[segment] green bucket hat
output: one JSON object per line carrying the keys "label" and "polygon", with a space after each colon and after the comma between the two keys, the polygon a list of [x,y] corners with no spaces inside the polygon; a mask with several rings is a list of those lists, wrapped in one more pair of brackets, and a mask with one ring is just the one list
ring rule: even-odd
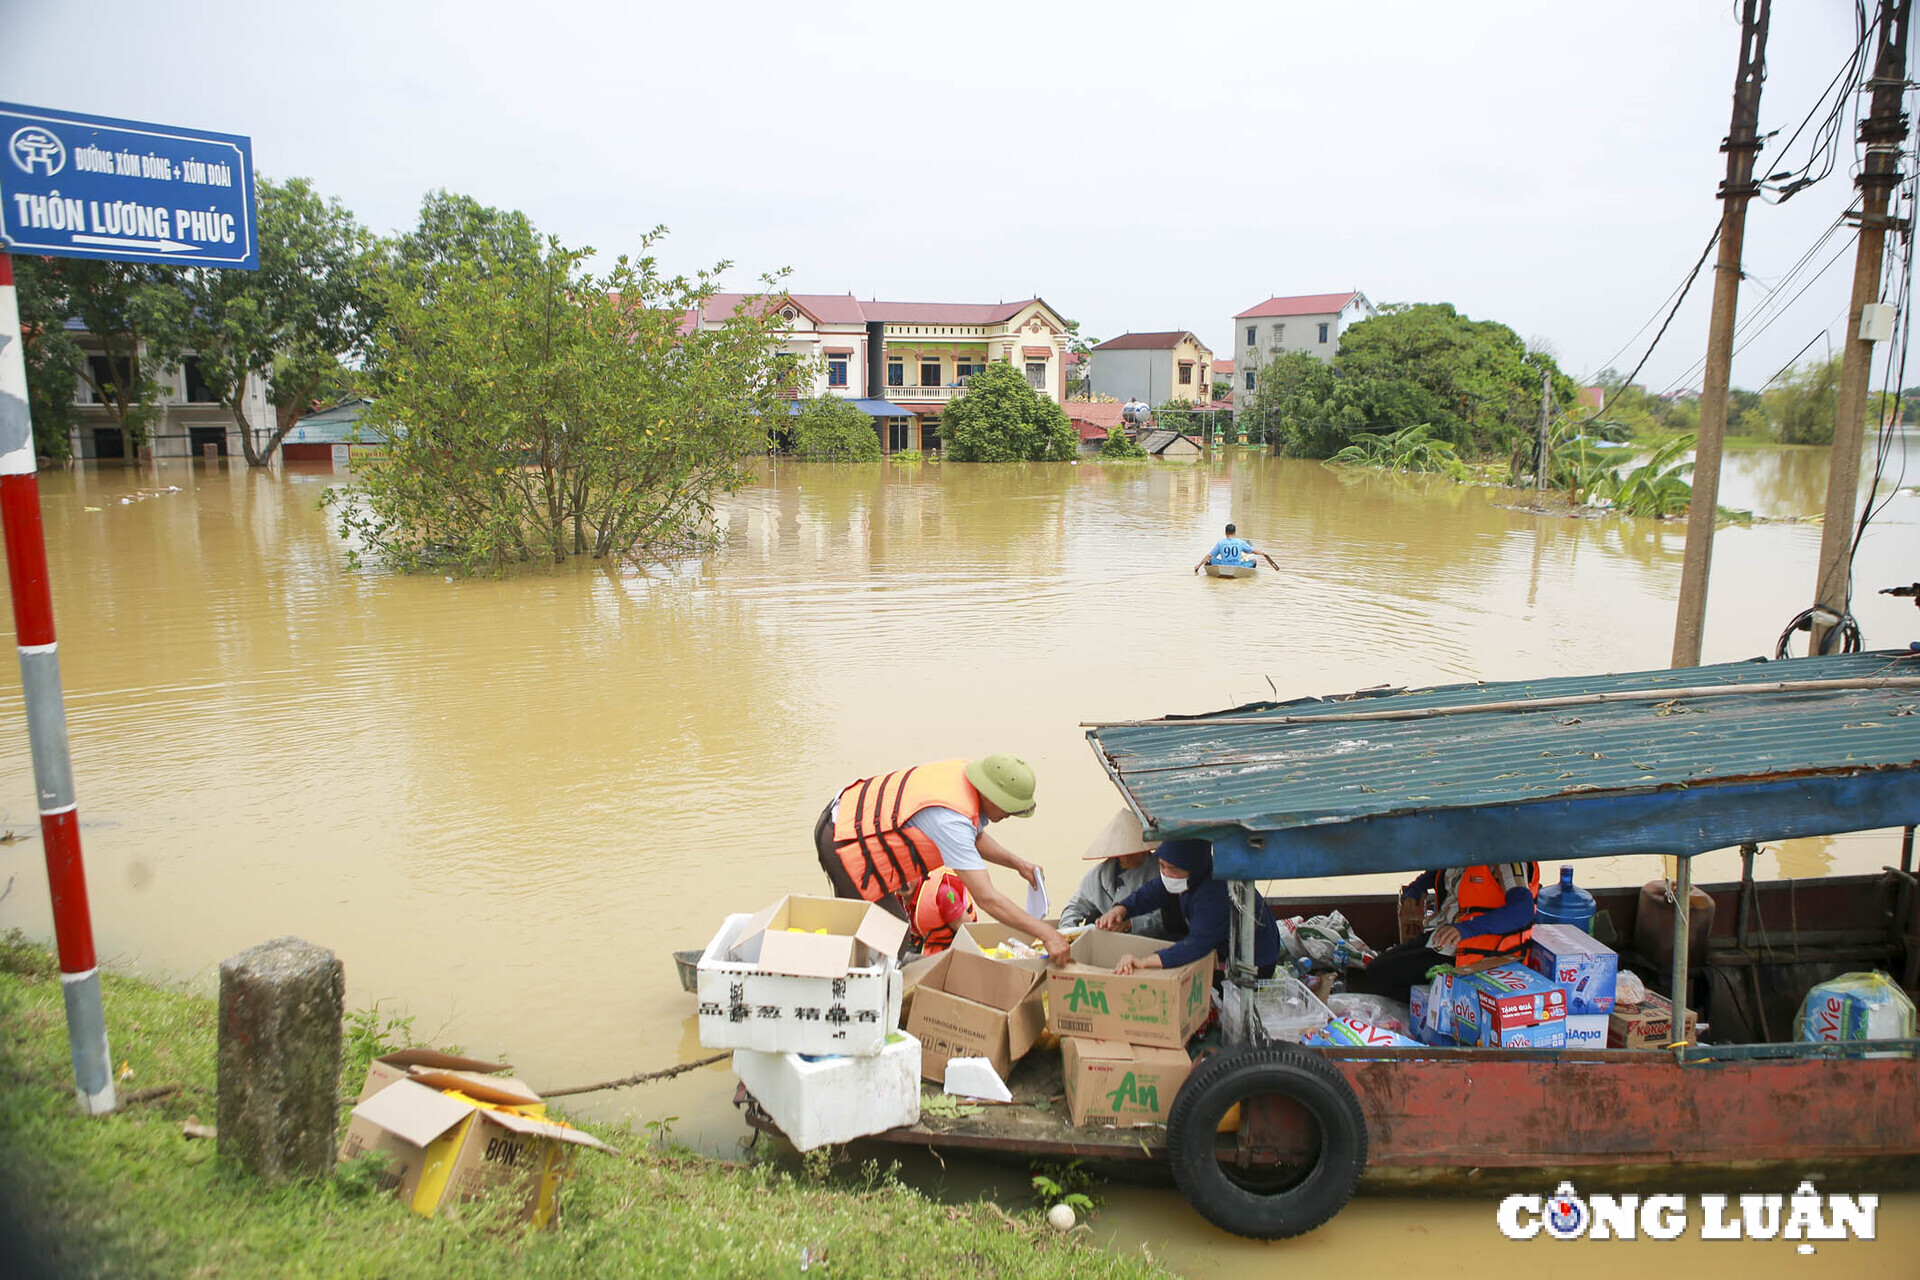
{"label": "green bucket hat", "polygon": [[1030,817],[1035,808],[1036,781],[1034,771],[1026,762],[1009,753],[996,753],[979,760],[969,761],[964,771],[967,780],[987,799],[1011,816]]}

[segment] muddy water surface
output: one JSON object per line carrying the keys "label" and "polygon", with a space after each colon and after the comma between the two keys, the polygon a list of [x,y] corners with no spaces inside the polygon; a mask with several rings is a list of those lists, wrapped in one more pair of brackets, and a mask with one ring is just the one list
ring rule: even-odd
{"label": "muddy water surface", "polygon": [[[103,960],[212,991],[219,959],[267,937],[298,933],[343,955],[351,1000],[413,1017],[416,1037],[513,1059],[536,1085],[558,1087],[612,1078],[698,1053],[689,1000],[674,984],[667,951],[704,943],[723,914],[822,886],[808,836],[834,787],[856,776],[924,759],[1011,749],[1039,769],[1039,812],[998,834],[1045,867],[1059,902],[1080,875],[1079,851],[1117,804],[1076,723],[1393,684],[1664,666],[1685,536],[1677,523],[1548,517],[1513,508],[1516,494],[1246,455],[1190,466],[773,466],[725,505],[728,548],[702,561],[644,574],[587,568],[461,582],[349,570],[316,500],[341,478],[326,470],[89,469],[43,477],[44,506],[96,930]],[[1251,1274],[1307,1258],[1367,1265],[1495,1248],[1490,1201],[1367,1200],[1293,1252],[1227,1241],[1162,1194],[1120,1189],[1100,1229],[1199,1274]],[[1817,524],[1725,528],[1716,543],[1706,660],[1769,654],[1781,626],[1811,598]],[[1920,498],[1902,493],[1866,536],[1856,612],[1876,648],[1920,637],[1920,612],[1873,590],[1920,577]],[[720,1152],[743,1134],[724,1067],[585,1104],[600,1117],[672,1121],[675,1135]],[[1810,515],[1823,503],[1826,457],[1816,450],[1729,454],[1722,501],[1769,515]],[[0,697],[0,808],[13,831],[34,832],[34,800],[15,669],[6,663]],[[51,936],[38,838],[0,847],[0,926]],[[1769,849],[1764,874],[1872,870],[1897,855],[1885,833]],[[1229,518],[1285,569],[1240,582],[1194,577],[1191,567]],[[1652,874],[1643,860],[1619,860],[1590,874],[1631,884]],[[919,1174],[964,1195],[975,1173]],[[1912,1258],[1913,1201],[1894,1212]],[[1722,854],[1700,870],[1719,878],[1736,865]]]}

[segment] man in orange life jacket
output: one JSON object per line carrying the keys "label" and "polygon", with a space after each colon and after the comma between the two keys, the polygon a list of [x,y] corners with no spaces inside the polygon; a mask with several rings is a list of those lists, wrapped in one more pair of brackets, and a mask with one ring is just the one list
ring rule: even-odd
{"label": "man in orange life jacket", "polygon": [[986,863],[1009,867],[1034,886],[1039,870],[985,833],[988,824],[1013,816],[1029,816],[1034,810],[1035,777],[1030,765],[1003,752],[974,761],[952,760],[920,765],[856,781],[840,790],[822,813],[814,831],[818,858],[837,896],[872,901],[912,924],[918,915],[923,928],[909,939],[914,946],[926,946],[925,924],[932,912],[914,910],[923,885],[944,865],[964,885],[973,903],[994,919],[1041,941],[1054,961],[1065,961],[1069,943],[1057,930],[1032,916],[993,886]]}
{"label": "man in orange life jacket", "polygon": [[1423,983],[1430,968],[1445,965],[1467,967],[1491,959],[1524,960],[1530,941],[1540,881],[1537,862],[1489,864],[1425,872],[1402,891],[1402,905],[1409,913],[1425,900],[1427,890],[1438,888],[1440,907],[1428,936],[1413,938],[1380,953],[1366,969],[1349,971],[1348,986],[1352,991],[1406,1000],[1413,985]]}

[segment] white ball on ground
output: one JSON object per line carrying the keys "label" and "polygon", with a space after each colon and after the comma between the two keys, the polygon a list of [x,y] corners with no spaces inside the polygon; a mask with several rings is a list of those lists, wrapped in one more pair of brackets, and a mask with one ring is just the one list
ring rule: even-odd
{"label": "white ball on ground", "polygon": [[1056,1231],[1064,1233],[1072,1229],[1076,1223],[1076,1216],[1073,1208],[1065,1204],[1057,1204],[1049,1210],[1047,1217],[1048,1222]]}

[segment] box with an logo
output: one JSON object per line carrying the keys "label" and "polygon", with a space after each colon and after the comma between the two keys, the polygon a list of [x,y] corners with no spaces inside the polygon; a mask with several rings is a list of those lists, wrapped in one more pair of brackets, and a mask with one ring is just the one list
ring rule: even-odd
{"label": "box with an logo", "polygon": [[1193,1065],[1185,1050],[1067,1037],[1061,1043],[1066,1094],[1072,1121],[1077,1126],[1106,1122],[1117,1126],[1164,1125],[1174,1099]]}
{"label": "box with an logo", "polygon": [[1169,943],[1116,932],[1088,930],[1073,941],[1068,965],[1047,971],[1047,1028],[1059,1035],[1180,1049],[1206,1020],[1211,1010],[1212,953],[1171,970],[1147,969],[1120,976],[1112,971],[1123,955],[1146,956],[1164,949]]}
{"label": "box with an logo", "polygon": [[879,1053],[899,1024],[903,979],[894,957],[907,930],[904,923],[872,903],[791,895],[754,915],[729,915],[700,958],[697,981],[699,1038],[703,1048],[868,1056]]}
{"label": "box with an logo", "polygon": [[1548,924],[1534,926],[1528,960],[1531,968],[1565,987],[1568,1016],[1610,1014],[1614,1004],[1618,972],[1618,954],[1582,930],[1566,924]]}
{"label": "box with an logo", "polygon": [[[1455,979],[1455,990],[1469,992],[1474,999],[1477,1037],[1474,1043],[1488,1047],[1565,1048],[1566,993],[1561,986],[1524,965],[1511,961]],[[1456,1039],[1460,1034],[1460,999],[1455,1000]]]}

